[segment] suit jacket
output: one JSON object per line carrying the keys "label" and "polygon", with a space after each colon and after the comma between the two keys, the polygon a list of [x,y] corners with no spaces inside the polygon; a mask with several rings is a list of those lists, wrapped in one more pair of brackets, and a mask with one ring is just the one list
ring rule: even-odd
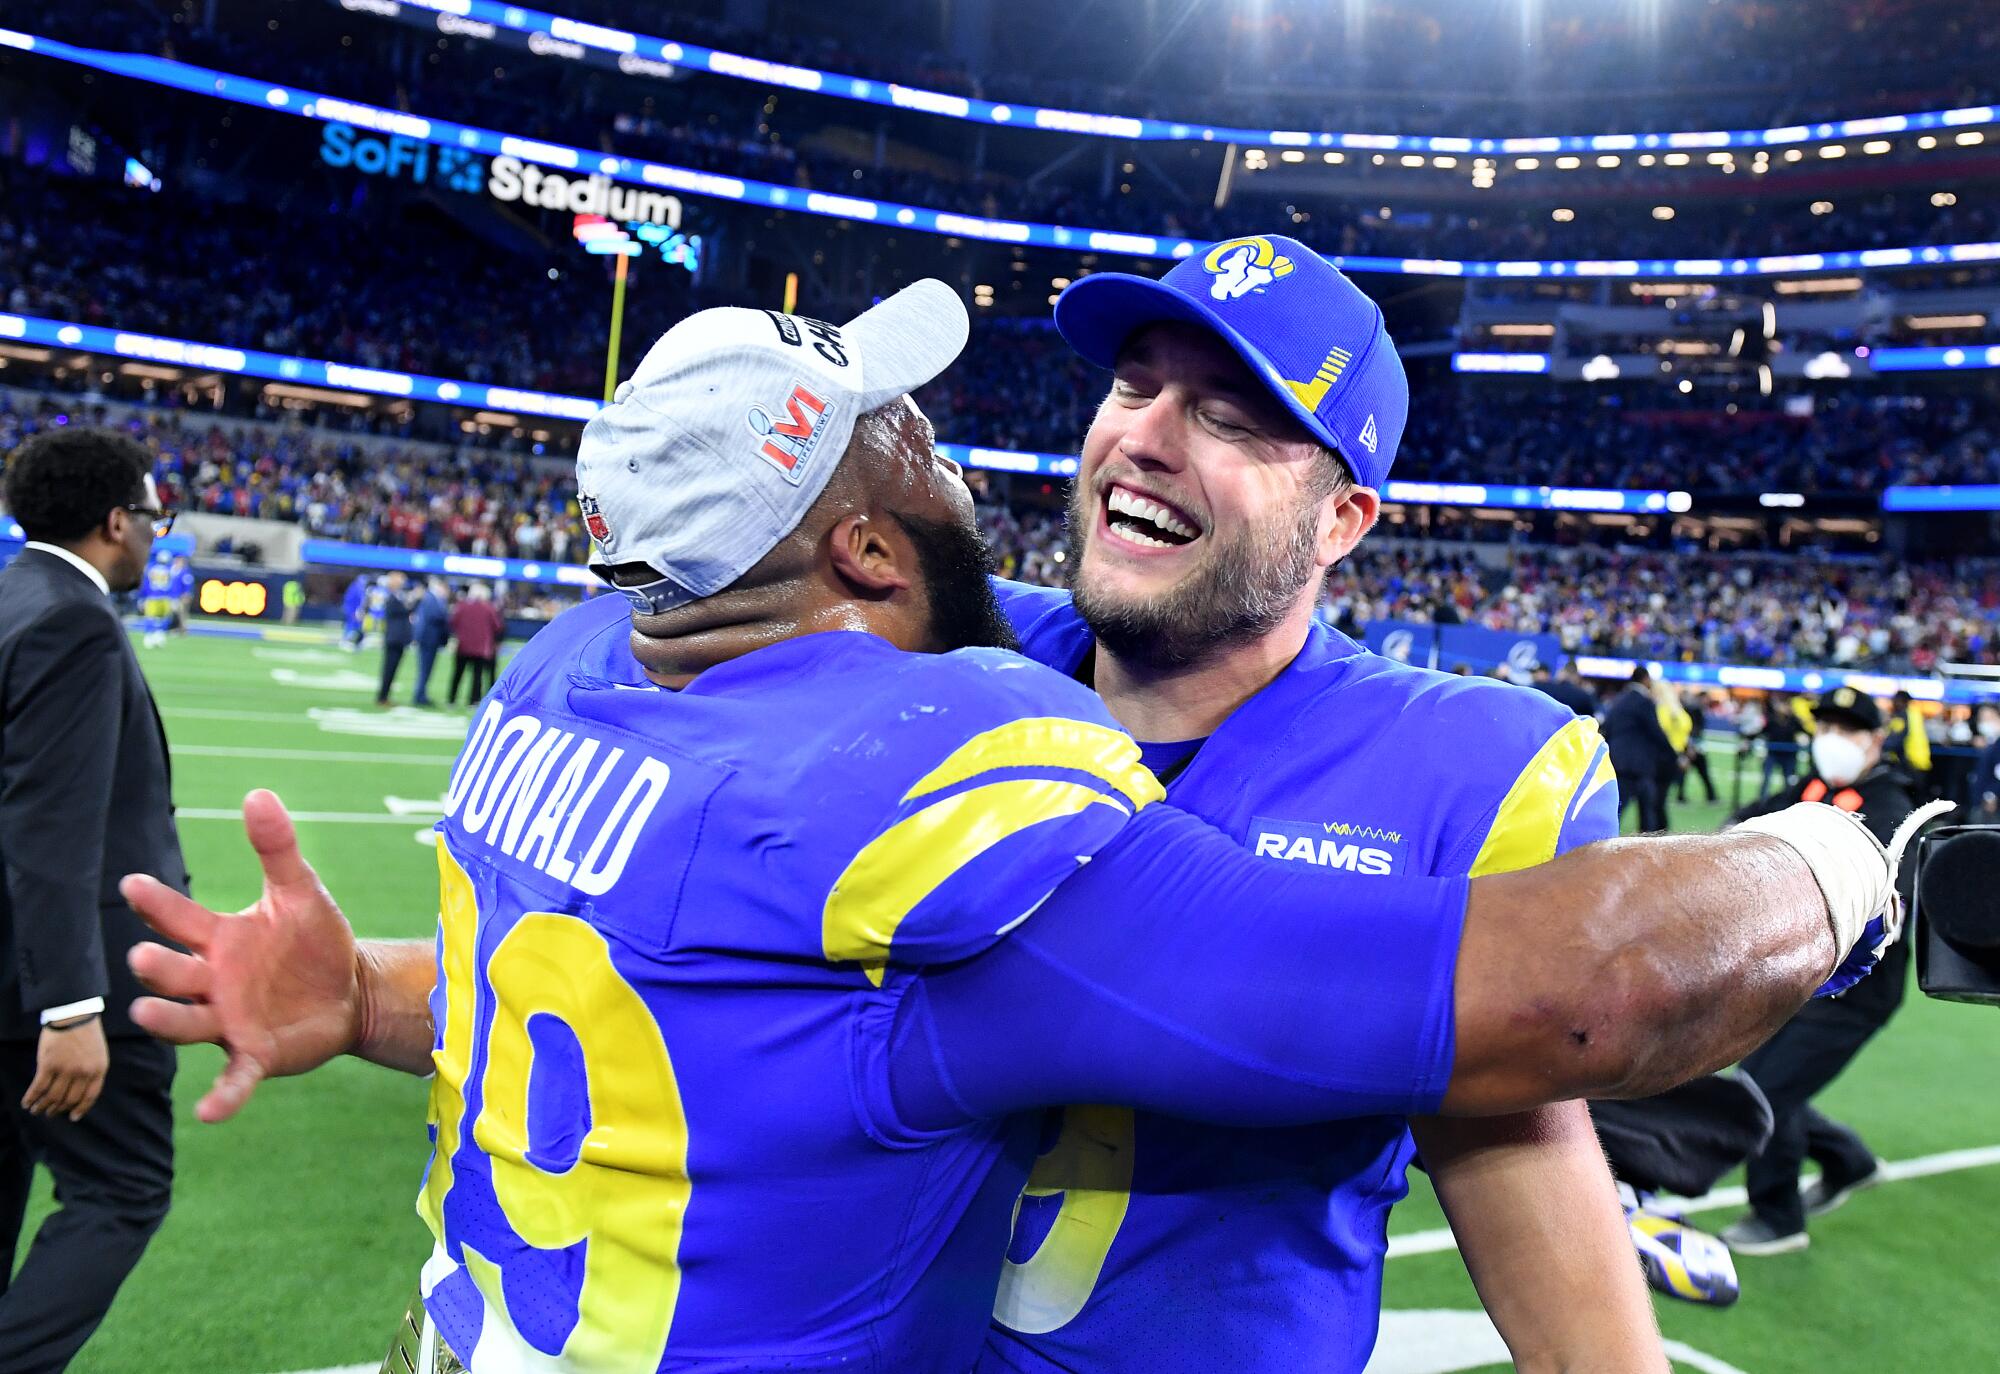
{"label": "suit jacket", "polygon": [[1675,769],[1678,755],[1660,723],[1656,704],[1650,695],[1637,687],[1628,687],[1617,695],[1606,710],[1602,731],[1615,772],[1622,779],[1636,780],[1643,777],[1663,778]]}
{"label": "suit jacket", "polygon": [[102,995],[107,1034],[142,1034],[129,1019],[129,1004],[142,991],[126,966],[127,949],[150,934],[120,896],[116,885],[126,873],[147,873],[185,893],[189,884],[173,816],[167,740],[144,676],[111,603],[81,571],[54,556],[30,548],[0,572],[0,871],[0,1040],[38,1036],[42,1010]]}

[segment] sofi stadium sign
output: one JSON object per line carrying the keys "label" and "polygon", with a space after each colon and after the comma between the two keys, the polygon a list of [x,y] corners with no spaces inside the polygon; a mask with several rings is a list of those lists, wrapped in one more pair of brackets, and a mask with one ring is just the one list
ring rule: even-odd
{"label": "sofi stadium sign", "polygon": [[399,134],[373,134],[346,123],[328,123],[323,130],[319,155],[325,165],[467,194],[485,194],[496,200],[574,214],[593,214],[617,221],[654,224],[679,229],[683,207],[677,196],[618,184],[605,175],[563,175],[508,153],[488,158]]}

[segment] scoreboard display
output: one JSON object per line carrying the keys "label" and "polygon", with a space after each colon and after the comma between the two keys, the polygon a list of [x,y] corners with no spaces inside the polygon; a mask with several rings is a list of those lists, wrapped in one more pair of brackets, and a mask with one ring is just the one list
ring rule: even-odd
{"label": "scoreboard display", "polygon": [[238,569],[211,571],[197,569],[195,583],[195,610],[202,614],[229,619],[277,619],[282,610],[282,592],[284,584],[293,579],[279,574],[261,575]]}

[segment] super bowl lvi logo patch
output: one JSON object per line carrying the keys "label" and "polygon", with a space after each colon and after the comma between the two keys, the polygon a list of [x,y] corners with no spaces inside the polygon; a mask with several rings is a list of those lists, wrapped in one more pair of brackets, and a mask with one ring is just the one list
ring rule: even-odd
{"label": "super bowl lvi logo patch", "polygon": [[1229,240],[1213,246],[1203,260],[1203,267],[1215,277],[1209,289],[1215,300],[1233,300],[1263,289],[1292,272],[1294,263],[1279,254],[1268,239],[1259,236]]}

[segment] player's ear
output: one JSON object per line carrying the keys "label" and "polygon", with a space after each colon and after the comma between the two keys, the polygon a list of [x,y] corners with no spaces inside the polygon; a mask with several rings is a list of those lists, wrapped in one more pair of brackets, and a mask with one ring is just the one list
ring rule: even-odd
{"label": "player's ear", "polygon": [[892,537],[893,522],[877,519],[861,511],[841,517],[828,533],[829,557],[834,571],[855,597],[877,600],[911,588],[915,582],[915,552],[906,539]]}
{"label": "player's ear", "polygon": [[1321,568],[1328,568],[1345,558],[1375,525],[1380,509],[1380,496],[1372,487],[1350,486],[1327,501],[1328,510],[1323,511],[1318,545],[1317,562]]}

